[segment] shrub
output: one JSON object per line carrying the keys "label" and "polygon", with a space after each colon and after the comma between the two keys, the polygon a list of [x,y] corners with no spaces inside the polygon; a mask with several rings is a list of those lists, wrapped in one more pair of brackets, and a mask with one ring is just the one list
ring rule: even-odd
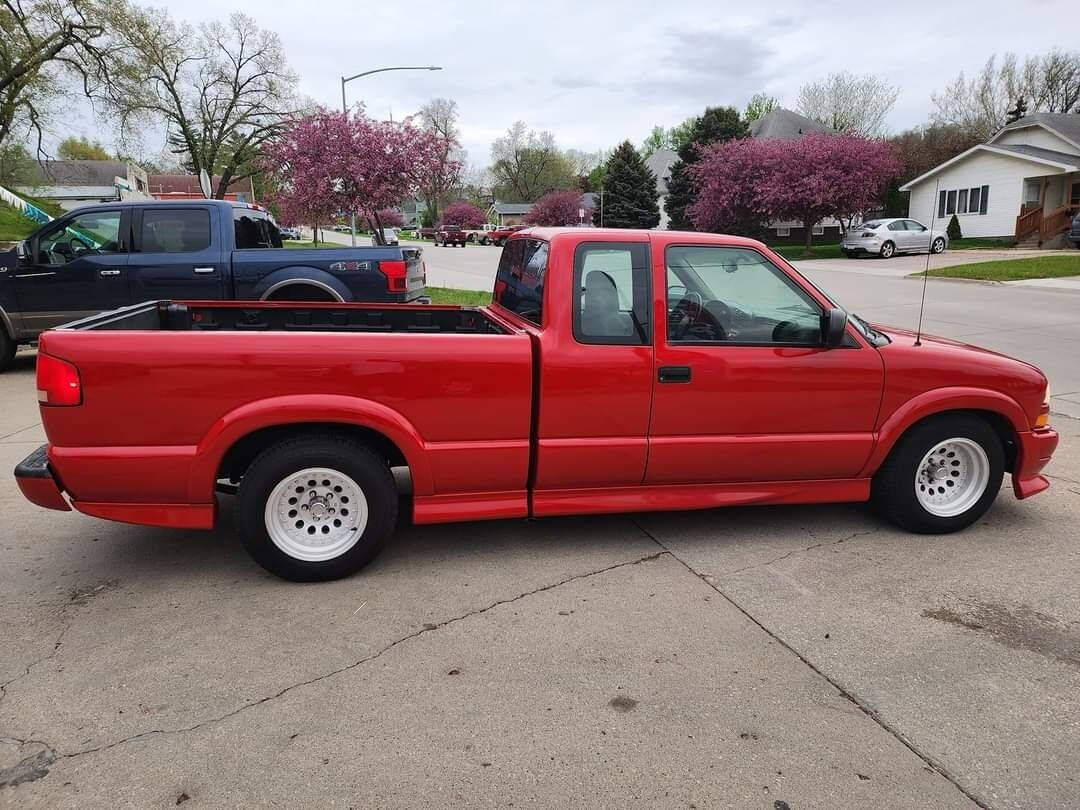
{"label": "shrub", "polygon": [[956,214],[953,214],[948,224],[946,233],[950,241],[954,241],[962,238],[962,231]]}

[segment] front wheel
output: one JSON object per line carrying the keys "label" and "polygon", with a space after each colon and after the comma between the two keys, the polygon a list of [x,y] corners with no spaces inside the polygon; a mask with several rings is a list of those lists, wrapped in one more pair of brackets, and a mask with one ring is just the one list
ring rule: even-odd
{"label": "front wheel", "polygon": [[485,236],[480,239],[480,244],[486,247],[489,243],[489,239]]}
{"label": "front wheel", "polygon": [[930,419],[916,426],[901,438],[873,480],[871,501],[878,512],[903,528],[917,533],[942,534],[957,531],[967,527],[984,515],[994,501],[1001,486],[1004,470],[1004,452],[1000,438],[987,422],[975,416],[955,414]]}
{"label": "front wheel", "polygon": [[8,335],[3,326],[0,326],[0,371],[4,371],[10,366],[14,359],[17,348],[16,342]]}
{"label": "front wheel", "polygon": [[241,482],[237,496],[237,523],[245,549],[263,568],[282,578],[297,582],[334,580],[355,573],[376,556],[394,530],[397,516],[397,491],[387,464],[361,443],[329,435],[290,439],[266,449],[254,460]]}
{"label": "front wheel", "polygon": [[938,237],[932,242],[931,249],[932,254],[939,254],[944,252],[946,246],[944,238]]}
{"label": "front wheel", "polygon": [[882,246],[880,250],[880,257],[886,259],[891,258],[895,253],[895,247],[894,243],[890,241],[886,241]]}

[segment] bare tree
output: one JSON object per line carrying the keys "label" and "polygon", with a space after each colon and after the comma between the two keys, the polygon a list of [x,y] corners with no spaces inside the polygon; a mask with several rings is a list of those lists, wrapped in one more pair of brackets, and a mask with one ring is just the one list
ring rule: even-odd
{"label": "bare tree", "polygon": [[448,202],[452,191],[461,189],[465,155],[459,139],[457,102],[444,98],[435,98],[420,109],[418,116],[421,126],[435,136],[438,146],[437,159],[421,181],[421,195],[435,222],[438,223],[440,206]]}
{"label": "bare tree", "polygon": [[174,23],[162,9],[147,11],[129,8],[115,18],[117,34],[137,55],[136,63],[112,84],[109,95],[110,106],[118,115],[122,139],[127,137],[147,120],[166,121],[169,143],[191,171],[221,175],[213,196],[222,199],[229,184],[254,174],[254,159],[263,143],[281,132],[297,111],[296,75],[288,68],[278,35],[261,29],[251,18],[236,12],[225,22],[213,22],[197,27]]}
{"label": "bare tree", "polygon": [[1023,91],[1030,102],[1029,108],[1031,112],[1069,113],[1080,112],[1080,52],[1065,52],[1055,49],[1042,56],[1030,57],[1025,60],[1022,71],[1023,83]]}
{"label": "bare tree", "polygon": [[510,127],[505,135],[494,140],[491,149],[492,163],[490,169],[493,176],[493,192],[498,199],[519,202],[533,202],[550,191],[571,188],[575,184],[576,178],[573,165],[559,149],[552,134],[547,131],[538,132],[530,130],[524,122],[518,120]]}
{"label": "bare tree", "polygon": [[898,98],[899,89],[885,80],[870,74],[860,76],[845,71],[832,74],[821,81],[805,84],[798,93],[797,107],[799,112],[838,131],[872,137],[884,135],[886,127],[885,120]]}
{"label": "bare tree", "polygon": [[119,51],[109,37],[104,20],[111,3],[93,0],[3,0],[0,6],[0,144],[5,143],[15,128],[27,127],[29,131],[36,131],[40,153],[43,121],[47,118],[49,103],[64,92],[64,80],[71,76],[81,83],[83,93],[94,97],[108,80]]}

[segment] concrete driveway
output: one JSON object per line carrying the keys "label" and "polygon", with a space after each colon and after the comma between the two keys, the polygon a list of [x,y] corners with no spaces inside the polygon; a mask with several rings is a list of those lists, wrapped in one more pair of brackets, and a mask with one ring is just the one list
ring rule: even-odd
{"label": "concrete driveway", "polygon": [[[1024,503],[1006,491],[981,524],[957,536],[909,536],[879,522],[862,506],[771,508],[402,528],[383,556],[362,573],[342,582],[305,586],[276,581],[248,560],[230,529],[230,504],[224,499],[220,528],[212,532],[169,531],[107,523],[74,513],[45,512],[23,501],[7,472],[0,480],[0,639],[0,806],[16,808],[287,806],[397,807],[586,806],[805,808],[866,807],[1067,807],[1080,805],[1080,564],[1075,527],[1080,521],[1080,422],[1058,417],[1064,441],[1050,469],[1052,490]],[[15,371],[0,376],[0,470],[8,470],[43,440],[35,403],[32,353],[22,353]]]}
{"label": "concrete driveway", "polygon": [[[801,269],[810,268],[840,272],[852,272],[876,276],[904,277],[923,272],[927,266],[927,253],[898,255],[886,260],[878,257],[861,257],[829,259],[817,259],[793,262]],[[933,269],[974,263],[1044,256],[1060,256],[1062,251],[1013,249],[1005,250],[978,249],[974,250],[948,250],[944,253],[930,256],[929,267]]]}

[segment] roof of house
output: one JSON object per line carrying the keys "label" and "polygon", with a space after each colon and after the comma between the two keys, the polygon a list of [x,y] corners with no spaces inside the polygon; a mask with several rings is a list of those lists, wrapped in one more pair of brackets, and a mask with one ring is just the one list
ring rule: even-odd
{"label": "roof of house", "polygon": [[670,176],[671,165],[678,159],[677,153],[667,148],[659,148],[646,160],[646,164],[657,180],[657,192],[661,195],[668,194],[667,182]]}
{"label": "roof of house", "polygon": [[1074,154],[1038,147],[1020,144],[992,144],[993,148],[1013,152],[1021,156],[1030,157],[1063,164],[1075,167],[1080,166],[1080,155]]}
{"label": "roof of house", "polygon": [[510,203],[496,202],[492,205],[492,209],[496,214],[513,215],[518,215],[527,213],[533,208],[533,203]]}
{"label": "roof of house", "polygon": [[834,134],[834,129],[795,112],[781,107],[776,107],[764,116],[750,123],[750,137],[759,138],[773,138],[789,140],[794,140],[809,132],[817,132]]}
{"label": "roof of house", "polygon": [[[152,194],[202,194],[198,176],[186,174],[150,174],[147,179],[148,191]],[[251,180],[246,178],[231,182],[226,190],[230,193],[251,193]],[[221,178],[215,175],[211,181],[211,187],[215,189]]]}
{"label": "roof of house", "polygon": [[1062,136],[1080,147],[1080,113],[1036,113],[1022,117],[1013,123],[1007,124],[992,137],[989,142],[991,143],[1004,132],[1034,126],[1041,126]]}
{"label": "roof of house", "polygon": [[107,186],[112,188],[116,177],[126,178],[128,174],[128,162],[119,160],[47,160],[34,163],[32,182],[50,186],[91,186],[98,187]]}
{"label": "roof of house", "polygon": [[977,145],[951,158],[901,186],[898,191],[909,191],[916,185],[929,179],[939,172],[977,152],[985,152],[1017,158],[1046,166],[1050,166],[1066,172],[1080,169],[1080,156],[1032,146],[1011,144],[1007,145],[988,143]]}

